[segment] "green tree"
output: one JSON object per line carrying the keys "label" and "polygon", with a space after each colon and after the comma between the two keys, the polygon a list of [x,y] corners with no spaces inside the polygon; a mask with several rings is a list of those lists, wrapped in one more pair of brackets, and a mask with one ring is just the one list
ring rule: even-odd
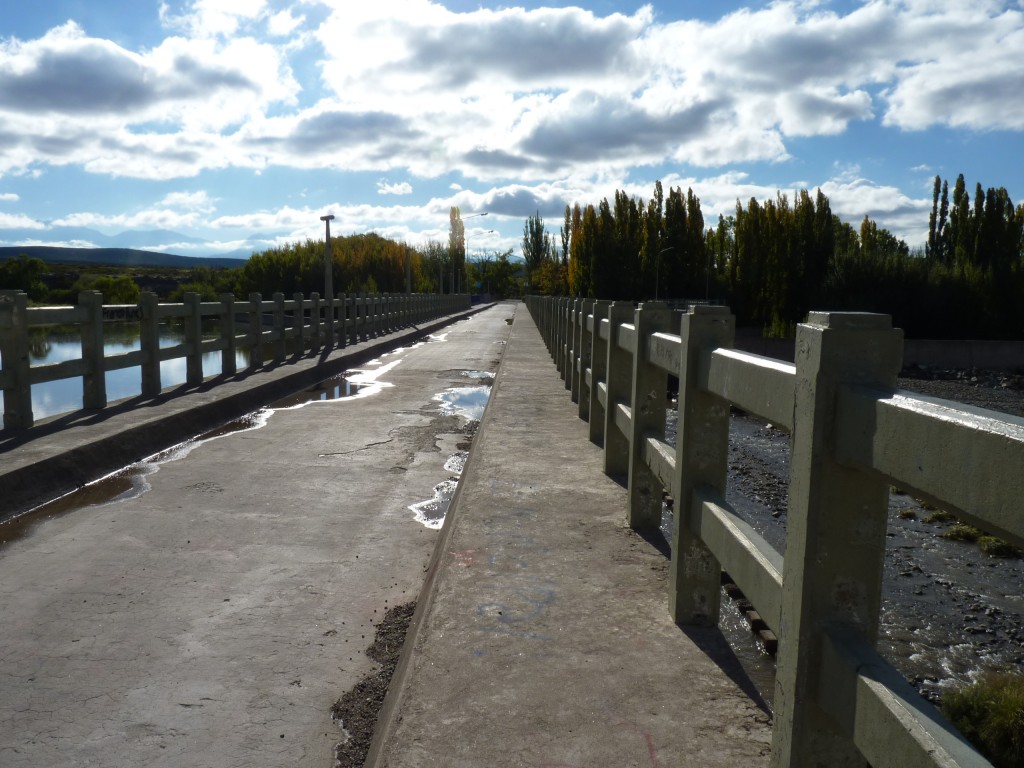
{"label": "green tree", "polygon": [[103,304],[134,304],[138,302],[140,293],[139,287],[128,274],[113,276],[101,276],[90,281],[85,288],[101,292],[103,296]]}
{"label": "green tree", "polygon": [[553,250],[553,246],[550,235],[546,232],[544,222],[538,211],[535,215],[529,217],[524,225],[522,244],[523,257],[525,262],[528,280],[533,284],[532,275],[550,255]]}
{"label": "green tree", "polygon": [[46,263],[41,259],[23,253],[0,263],[0,289],[15,290],[23,291],[28,297],[30,301],[36,302],[44,300],[47,293],[47,287],[42,278],[49,272]]}

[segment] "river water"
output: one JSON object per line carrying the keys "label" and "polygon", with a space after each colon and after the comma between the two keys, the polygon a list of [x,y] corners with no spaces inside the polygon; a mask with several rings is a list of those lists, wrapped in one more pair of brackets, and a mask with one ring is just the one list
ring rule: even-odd
{"label": "river water", "polygon": [[[54,328],[33,329],[30,339],[30,360],[32,367],[82,358],[80,334],[73,328]],[[82,405],[82,378],[76,377],[32,386],[32,401],[33,415],[36,420],[80,409]],[[104,324],[104,354],[110,356],[139,350],[141,346],[138,323],[109,322]],[[108,402],[136,396],[141,393],[141,369],[137,366],[108,372],[105,376]],[[181,358],[160,362],[161,382],[164,387],[177,386],[186,382],[186,359]],[[184,332],[164,324],[160,328],[160,347],[165,348],[185,343]],[[203,355],[203,376],[212,376],[221,373],[221,352],[211,352]],[[243,369],[248,363],[248,353],[239,351],[236,355],[236,365]],[[213,338],[215,328],[211,325],[211,331],[207,338]],[[0,397],[0,419],[3,412],[3,403]]]}

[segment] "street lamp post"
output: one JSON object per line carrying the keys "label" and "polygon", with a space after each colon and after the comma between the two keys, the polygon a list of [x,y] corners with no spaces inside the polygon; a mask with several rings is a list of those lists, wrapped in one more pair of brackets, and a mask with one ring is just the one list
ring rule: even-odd
{"label": "street lamp post", "polygon": [[336,217],[332,214],[319,217],[324,222],[326,227],[325,240],[325,299],[328,303],[325,317],[327,324],[326,328],[328,343],[333,344],[334,331],[333,280],[333,272],[331,254],[330,222]]}

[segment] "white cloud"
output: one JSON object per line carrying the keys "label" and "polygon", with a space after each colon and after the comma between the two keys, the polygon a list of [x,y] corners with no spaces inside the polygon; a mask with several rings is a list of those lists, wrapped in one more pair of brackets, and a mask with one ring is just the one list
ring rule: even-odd
{"label": "white cloud", "polygon": [[997,2],[966,4],[943,0],[875,0],[841,16],[824,3],[779,1],[757,10],[743,9],[712,22],[659,23],[650,8],[602,17],[582,8],[512,8],[457,13],[429,0],[337,4],[316,33],[322,47],[322,99],[311,106],[298,107],[297,94],[318,84],[297,82],[289,59],[295,50],[261,41],[256,34],[290,35],[307,22],[290,10],[276,11],[263,0],[196,0],[177,18],[163,5],[164,24],[182,31],[149,50],[134,51],[88,36],[72,21],[33,41],[6,40],[0,51],[0,174],[48,165],[81,165],[96,173],[147,178],[188,178],[208,169],[281,167],[404,172],[429,178],[458,169],[470,179],[543,181],[579,173],[620,176],[630,168],[673,162],[711,168],[756,161],[786,162],[791,138],[842,134],[852,123],[881,117],[886,125],[913,130],[941,124],[978,130],[1024,128],[1024,66],[1016,52],[1024,48],[1024,13]]}
{"label": "white cloud", "polygon": [[41,230],[45,229],[45,225],[27,216],[20,214],[12,214],[0,212],[0,229],[24,229]]}
{"label": "white cloud", "polygon": [[132,213],[108,214],[93,212],[84,212],[72,213],[54,220],[50,223],[56,227],[84,227],[112,231],[147,229],[189,230],[204,225],[206,219],[200,212],[194,211],[181,212],[167,208],[153,208]]}
{"label": "white cloud", "polygon": [[179,208],[196,211],[203,213],[211,213],[216,209],[215,204],[216,200],[209,195],[206,191],[197,191],[193,192],[180,192],[167,194],[160,204],[170,208]]}
{"label": "white cloud", "polygon": [[171,14],[166,3],[161,3],[160,13],[163,23],[170,28],[183,30],[196,37],[223,35],[228,36],[237,33],[242,26],[265,16],[266,0],[192,0],[190,7],[178,17]]}
{"label": "white cloud", "polygon": [[291,34],[305,22],[305,16],[294,17],[290,10],[285,10],[270,16],[267,22],[267,27],[268,31],[272,36],[279,37],[286,37]]}
{"label": "white cloud", "polygon": [[385,180],[377,181],[378,194],[385,195],[407,195],[413,193],[413,188],[411,184],[407,182],[402,182],[393,184]]}
{"label": "white cloud", "polygon": [[0,193],[0,202],[16,202],[20,200],[20,196],[15,193]]}

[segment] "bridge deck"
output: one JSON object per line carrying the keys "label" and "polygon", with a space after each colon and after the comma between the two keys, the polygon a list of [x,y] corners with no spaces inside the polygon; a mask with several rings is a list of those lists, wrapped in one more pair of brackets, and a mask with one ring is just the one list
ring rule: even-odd
{"label": "bridge deck", "polygon": [[[245,438],[207,445],[201,463],[173,462],[151,478],[152,490],[130,503],[75,512],[0,553],[0,765],[172,765],[326,765],[339,735],[327,716],[330,703],[371,668],[362,652],[384,610],[414,594],[434,550],[404,665],[395,681],[370,765],[591,767],[765,765],[770,737],[767,714],[749,696],[751,688],[716,630],[680,630],[668,618],[665,593],[666,560],[656,547],[625,528],[625,490],[601,473],[601,460],[552,365],[529,313],[520,305],[510,332],[507,304],[455,328],[447,345],[427,345],[392,372],[399,384],[342,415],[327,417],[305,408]],[[203,429],[321,376],[325,367],[310,359],[172,399],[59,419],[25,439],[0,441],[0,504],[10,506],[14,489],[56,478],[53,471],[86,477],[106,462],[117,466]],[[486,368],[509,333],[499,374],[447,525],[440,535],[415,526],[399,540],[409,501],[426,498],[453,435],[437,441],[446,428],[423,402],[465,368]],[[394,337],[333,354],[327,362],[341,370],[395,345]]]}
{"label": "bridge deck", "polygon": [[602,474],[601,451],[587,440],[587,425],[579,419],[528,312],[518,311],[499,373],[415,617],[404,666],[399,669],[369,766],[535,766],[583,768],[603,766],[749,766],[766,764],[770,741],[769,717],[749,697],[750,686],[716,629],[682,630],[668,618],[665,584],[668,561],[657,548],[624,526],[626,490]]}

